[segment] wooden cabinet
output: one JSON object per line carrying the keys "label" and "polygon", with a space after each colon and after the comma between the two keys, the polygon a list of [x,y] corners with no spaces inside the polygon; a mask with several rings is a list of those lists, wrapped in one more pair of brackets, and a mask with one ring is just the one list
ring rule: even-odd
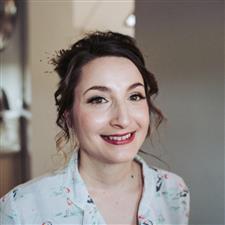
{"label": "wooden cabinet", "polygon": [[13,152],[15,153],[9,152],[0,152],[0,176],[1,180],[0,185],[0,197],[7,193],[8,191],[17,185],[21,183],[22,177],[21,157],[21,156],[20,152]]}

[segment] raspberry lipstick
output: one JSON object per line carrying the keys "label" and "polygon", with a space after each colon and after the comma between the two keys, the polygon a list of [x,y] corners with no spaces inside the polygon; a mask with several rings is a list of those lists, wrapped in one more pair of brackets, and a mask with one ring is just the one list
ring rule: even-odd
{"label": "raspberry lipstick", "polygon": [[133,133],[129,133],[122,135],[110,135],[108,136],[102,135],[102,138],[108,143],[115,145],[122,145],[131,143],[134,140],[135,136],[135,132],[131,132]]}

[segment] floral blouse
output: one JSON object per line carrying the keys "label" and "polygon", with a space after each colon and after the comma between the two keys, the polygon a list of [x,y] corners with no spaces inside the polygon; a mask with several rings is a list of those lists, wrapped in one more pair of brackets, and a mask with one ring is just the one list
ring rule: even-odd
{"label": "floral blouse", "polygon": [[[0,199],[0,225],[12,224],[19,225],[25,224],[28,225],[49,225],[80,224],[95,225],[106,224],[102,216],[88,193],[86,186],[79,173],[78,166],[78,153],[74,152],[67,166],[54,172],[49,173],[18,186],[13,189]],[[168,225],[183,224],[188,224],[189,210],[189,192],[182,178],[173,173],[165,171],[160,169],[149,167],[143,159],[137,154],[135,158],[142,166],[142,170],[144,182],[144,188],[138,211],[138,217],[139,225],[155,225],[164,224]]]}

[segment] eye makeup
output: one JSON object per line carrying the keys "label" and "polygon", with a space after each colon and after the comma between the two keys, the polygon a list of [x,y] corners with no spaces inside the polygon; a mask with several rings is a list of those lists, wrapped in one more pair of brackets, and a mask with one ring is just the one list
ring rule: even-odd
{"label": "eye makeup", "polygon": [[129,97],[132,101],[138,101],[146,99],[147,98],[140,93],[135,93],[133,94]]}
{"label": "eye makeup", "polygon": [[[109,100],[105,100],[107,99],[103,97],[98,95],[94,95],[96,96],[93,96],[89,98],[88,97],[87,103],[90,104],[101,104],[109,102],[107,101]],[[140,93],[134,93],[130,95],[129,100],[136,102],[146,99],[146,97]]]}
{"label": "eye makeup", "polygon": [[94,97],[90,97],[87,101],[88,104],[100,104],[108,102],[104,97],[98,96],[92,96]]}

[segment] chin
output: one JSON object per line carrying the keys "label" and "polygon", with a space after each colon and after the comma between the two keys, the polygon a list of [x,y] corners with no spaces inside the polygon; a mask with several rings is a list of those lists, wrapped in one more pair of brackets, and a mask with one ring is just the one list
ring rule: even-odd
{"label": "chin", "polygon": [[[115,152],[110,154],[107,158],[107,161],[110,161],[112,163],[124,163],[128,162],[133,161],[133,160],[135,156],[138,152],[138,150],[132,151],[125,149],[121,149],[119,150],[114,150]],[[118,152],[119,151],[121,152]]]}

